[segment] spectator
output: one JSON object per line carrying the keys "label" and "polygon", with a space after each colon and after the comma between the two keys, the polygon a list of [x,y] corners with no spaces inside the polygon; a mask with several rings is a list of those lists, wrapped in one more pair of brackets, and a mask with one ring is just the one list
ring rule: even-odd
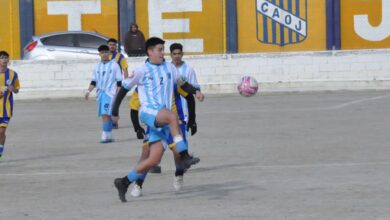
{"label": "spectator", "polygon": [[138,25],[134,23],[132,25],[131,23],[129,30],[126,34],[124,39],[125,47],[125,51],[128,55],[129,57],[132,56],[144,56],[145,54],[145,39],[144,34],[140,31],[138,29]]}

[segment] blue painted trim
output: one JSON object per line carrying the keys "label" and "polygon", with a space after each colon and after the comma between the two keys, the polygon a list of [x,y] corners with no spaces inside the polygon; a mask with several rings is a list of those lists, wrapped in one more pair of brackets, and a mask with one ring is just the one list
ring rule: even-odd
{"label": "blue painted trim", "polygon": [[334,45],[336,50],[340,50],[341,48],[341,11],[340,0],[334,0],[334,38]]}
{"label": "blue painted trim", "polygon": [[21,55],[23,55],[24,49],[25,46],[30,42],[35,31],[34,28],[34,5],[33,1],[29,0],[19,0],[19,6],[20,34],[20,47]]}
{"label": "blue painted trim", "polygon": [[328,50],[332,50],[334,45],[334,24],[333,5],[333,0],[326,0],[326,49]]}
{"label": "blue painted trim", "polygon": [[237,53],[238,51],[238,31],[237,10],[237,0],[226,0],[226,43],[227,53]]}
{"label": "blue painted trim", "polygon": [[136,19],[136,13],[135,0],[119,0],[120,4],[120,25],[119,23],[120,28],[121,38],[117,40],[123,41],[125,35],[129,29],[131,23],[135,23]]}
{"label": "blue painted trim", "polygon": [[326,46],[327,50],[331,50],[335,49],[337,50],[341,49],[341,29],[340,8],[340,0],[326,0]]}

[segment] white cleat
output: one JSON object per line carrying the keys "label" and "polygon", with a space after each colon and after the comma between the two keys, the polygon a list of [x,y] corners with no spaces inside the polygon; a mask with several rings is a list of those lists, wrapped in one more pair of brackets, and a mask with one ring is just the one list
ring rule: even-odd
{"label": "white cleat", "polygon": [[142,196],[142,189],[139,185],[135,184],[134,183],[133,189],[132,187],[131,193],[130,193],[132,197],[138,197]]}
{"label": "white cleat", "polygon": [[184,182],[183,176],[175,176],[174,179],[173,185],[176,191],[178,191],[182,189]]}

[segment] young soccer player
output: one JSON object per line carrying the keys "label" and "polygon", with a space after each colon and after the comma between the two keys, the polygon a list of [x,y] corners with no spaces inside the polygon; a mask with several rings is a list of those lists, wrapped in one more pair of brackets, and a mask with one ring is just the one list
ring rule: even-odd
{"label": "young soccer player", "polygon": [[[118,178],[114,180],[114,184],[118,191],[119,198],[122,202],[126,202],[126,193],[130,184],[142,178],[150,168],[160,163],[164,150],[167,146],[167,141],[169,133],[171,133],[177,150],[180,152],[181,159],[184,166],[193,164],[193,158],[188,157],[187,146],[180,132],[178,118],[176,114],[169,109],[172,107],[172,100],[175,83],[181,78],[173,65],[164,61],[164,42],[161,38],[152,37],[146,41],[146,48],[149,61],[134,71],[124,83],[124,85],[118,95],[119,96],[122,90],[125,95],[133,86],[138,85],[138,92],[141,104],[140,113],[141,121],[147,125],[150,130],[148,139],[150,148],[148,157],[142,161],[126,176],[122,178]],[[199,100],[203,101],[204,96],[199,90],[195,90],[196,96]]]}
{"label": "young soccer player", "polygon": [[4,152],[4,148],[6,137],[6,129],[12,116],[13,112],[13,94],[19,93],[20,85],[18,75],[16,72],[8,68],[9,58],[9,54],[5,51],[0,51],[0,161]]}
{"label": "young soccer player", "polygon": [[[194,135],[197,131],[195,108],[195,102],[192,94],[189,94],[179,87],[174,93],[174,102],[173,111],[177,113],[179,120],[180,128],[184,139],[188,146],[188,142],[186,137],[187,131],[191,130],[191,135]],[[192,85],[199,89],[200,89],[199,83],[198,83],[194,69],[187,64],[183,60],[183,45],[177,43],[173,43],[169,48],[171,53],[172,63],[177,69],[181,77]],[[174,149],[175,146],[172,140],[171,135],[168,141],[169,146],[172,151],[174,156],[176,169],[174,178],[173,183],[175,190],[179,190],[183,187],[184,181],[184,177],[185,169],[180,162],[180,158],[177,153]],[[142,190],[143,180],[138,180],[134,185],[131,191],[131,196],[137,197],[142,195]],[[155,166],[150,169],[149,172],[156,173],[161,172],[161,166]],[[143,156],[147,155],[147,145],[143,144]],[[141,161],[145,158],[141,158],[140,161]]]}
{"label": "young soccer player", "polygon": [[[173,101],[172,111],[176,113],[179,118],[179,125],[183,138],[188,146],[188,142],[186,136],[186,124],[184,120],[184,116],[180,97],[183,97],[187,100],[189,108],[190,116],[189,120],[192,121],[191,116],[196,115],[192,112],[194,112],[195,101],[193,95],[183,90],[182,88],[175,86]],[[177,151],[173,140],[172,135],[169,135],[167,142],[169,147],[173,152],[176,170],[175,171],[175,175],[173,183],[174,187],[177,191],[181,189],[184,183],[184,175],[185,171],[190,167],[184,167],[181,161],[180,155]],[[140,179],[135,182],[132,189],[130,194],[134,197],[138,197],[142,195],[142,189],[143,183],[146,177],[146,172]],[[142,154],[140,160],[140,162],[146,159],[149,153],[149,147],[147,137],[148,137],[149,129],[147,129],[146,137],[142,146]],[[161,167],[157,166],[151,168],[148,172],[156,174],[155,169],[153,173],[152,169],[158,167],[161,169]],[[194,157],[194,163],[199,162],[199,158]]]}
{"label": "young soccer player", "polygon": [[117,89],[121,87],[122,75],[121,69],[117,63],[113,60],[109,60],[109,47],[106,45],[101,45],[98,49],[101,60],[96,66],[93,73],[91,82],[87,91],[85,95],[85,99],[88,100],[88,97],[95,87],[97,88],[98,106],[98,116],[103,118],[102,119],[103,124],[102,127],[103,130],[100,142],[103,143],[108,143],[113,141],[112,130],[111,109],[113,100],[117,92]]}
{"label": "young soccer player", "polygon": [[[110,54],[109,58],[110,60],[114,60],[120,67],[123,73],[123,77],[126,79],[128,76],[128,65],[126,59],[123,54],[117,52],[117,45],[118,41],[116,39],[112,38],[111,38],[107,41],[107,45],[109,48]],[[116,116],[112,116],[113,124],[113,129],[118,129],[119,114],[116,118]]]}
{"label": "young soccer player", "polygon": [[[200,90],[200,86],[197,80],[196,74],[193,68],[183,61],[183,47],[181,44],[177,43],[173,43],[170,47],[170,55],[172,59],[172,63],[176,67],[182,78],[193,86]],[[187,124],[187,131],[191,130],[191,135],[194,135],[197,131],[197,125],[195,121],[196,116],[194,115],[190,116],[191,120],[189,120],[189,117],[188,104],[185,98],[181,96],[181,101],[184,115],[185,121]],[[195,114],[195,111],[193,111],[193,114]],[[192,107],[195,109],[195,106]]]}
{"label": "young soccer player", "polygon": [[[196,117],[195,110],[195,102],[190,99],[192,95],[192,94],[185,95],[181,94],[181,97],[175,90],[177,111],[180,121],[180,127],[187,127],[182,130],[183,137],[186,137],[186,129],[187,131],[191,130],[192,137],[197,131]],[[183,60],[183,46],[178,43],[173,43],[170,47],[170,55],[172,60],[172,64],[176,67],[182,79],[183,79],[189,83],[193,86],[200,90],[200,86],[197,80],[196,74],[193,68],[187,64]],[[183,173],[179,171],[175,173],[176,177],[175,180],[177,182],[176,186],[180,185],[179,183],[183,184],[183,176],[178,174]],[[150,173],[161,173],[161,168],[158,164],[158,166],[151,168]],[[189,111],[189,107],[190,107],[192,111]],[[189,113],[192,115],[189,118]],[[174,187],[177,188],[182,188],[180,187]]]}

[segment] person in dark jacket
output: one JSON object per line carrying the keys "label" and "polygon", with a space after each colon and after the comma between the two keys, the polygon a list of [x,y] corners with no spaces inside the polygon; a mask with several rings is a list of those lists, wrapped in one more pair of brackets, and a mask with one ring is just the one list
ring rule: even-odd
{"label": "person in dark jacket", "polygon": [[126,33],[124,38],[125,50],[129,57],[132,56],[144,56],[145,54],[145,38],[143,33],[138,29],[138,25],[134,23],[132,24],[131,24],[128,32]]}

